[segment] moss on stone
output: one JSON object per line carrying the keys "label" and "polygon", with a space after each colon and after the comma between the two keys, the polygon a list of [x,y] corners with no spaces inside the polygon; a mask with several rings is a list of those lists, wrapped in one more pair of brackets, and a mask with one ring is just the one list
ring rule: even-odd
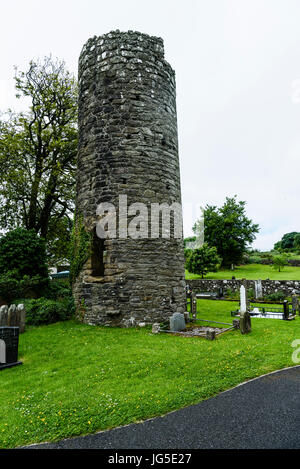
{"label": "moss on stone", "polygon": [[70,279],[71,285],[79,275],[85,263],[90,255],[91,247],[91,235],[87,232],[83,222],[83,216],[75,216],[71,240],[71,250],[70,275]]}

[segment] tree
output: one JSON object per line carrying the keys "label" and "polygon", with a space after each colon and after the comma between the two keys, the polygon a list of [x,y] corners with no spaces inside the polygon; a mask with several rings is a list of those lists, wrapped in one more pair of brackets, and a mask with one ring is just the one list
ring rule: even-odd
{"label": "tree", "polygon": [[275,242],[274,249],[276,250],[280,250],[280,248],[283,250],[290,250],[294,249],[294,241],[296,236],[299,235],[300,235],[300,233],[296,232],[291,232],[283,235],[282,239],[276,243]]}
{"label": "tree", "polygon": [[48,278],[48,271],[46,263],[46,246],[45,241],[36,234],[34,230],[27,230],[23,228],[19,228],[9,232],[0,238],[0,275],[9,274],[13,273],[13,277],[17,280],[21,280],[25,276],[34,277],[38,276],[42,278]]}
{"label": "tree", "polygon": [[209,247],[205,242],[202,247],[192,250],[187,257],[186,266],[187,270],[191,273],[197,274],[202,276],[202,278],[209,272],[216,272],[221,262],[221,260],[217,253],[217,249],[214,247]]}
{"label": "tree", "polygon": [[[0,122],[0,227],[6,230],[21,226],[29,230],[33,230],[49,242],[62,237],[69,238],[70,232],[69,227],[74,209],[76,156],[77,150],[77,85],[75,80],[65,68],[65,63],[47,56],[42,63],[31,61],[27,72],[20,72],[16,69],[15,83],[18,94],[16,96],[29,98],[31,103],[28,112],[16,114],[11,111],[7,112]],[[67,255],[69,247],[65,243],[60,256]]]}
{"label": "tree", "polygon": [[298,253],[300,250],[300,233],[299,233],[295,235],[294,240],[293,246],[296,251],[297,249]]}
{"label": "tree", "polygon": [[282,252],[282,245],[281,241],[279,241],[275,243],[274,246],[274,251]]}
{"label": "tree", "polygon": [[283,254],[279,254],[281,255],[277,255],[273,256],[273,268],[279,271],[283,270],[283,269],[287,262],[287,256]]}
{"label": "tree", "polygon": [[246,201],[237,201],[235,196],[232,198],[227,197],[225,202],[221,208],[207,205],[204,210],[204,232],[205,242],[210,246],[216,246],[218,255],[223,259],[223,266],[228,267],[232,264],[239,264],[242,260],[243,254],[247,251],[248,245],[252,243],[255,238],[255,234],[259,232],[259,226],[246,217],[245,212]]}

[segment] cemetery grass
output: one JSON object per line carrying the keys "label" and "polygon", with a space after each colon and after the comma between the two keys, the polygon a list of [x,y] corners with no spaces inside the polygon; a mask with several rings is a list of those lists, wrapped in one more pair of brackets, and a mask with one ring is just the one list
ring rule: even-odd
{"label": "cemetery grass", "polygon": [[[234,270],[226,269],[221,269],[216,272],[208,273],[203,279],[230,279],[234,276],[239,279],[244,278],[251,280],[255,280],[259,279],[263,280],[268,278],[271,280],[300,280],[300,267],[285,266],[284,269],[279,272],[272,267],[272,265],[252,264],[245,265],[236,266]],[[186,279],[201,279],[201,275],[192,274],[186,271]]]}
{"label": "cemetery grass", "polygon": [[[54,441],[69,437],[96,432],[158,416],[211,397],[244,381],[275,370],[293,365],[291,342],[300,337],[300,319],[290,322],[268,319],[252,319],[252,334],[242,336],[239,331],[227,332],[213,341],[197,338],[187,338],[166,334],[152,335],[150,328],[128,329],[94,327],[70,321],[46,326],[29,328],[20,338],[19,358],[24,365],[0,371],[0,448],[10,448],[45,441]],[[238,307],[238,303],[206,300],[198,300],[198,309],[202,318],[232,323],[230,312]]]}

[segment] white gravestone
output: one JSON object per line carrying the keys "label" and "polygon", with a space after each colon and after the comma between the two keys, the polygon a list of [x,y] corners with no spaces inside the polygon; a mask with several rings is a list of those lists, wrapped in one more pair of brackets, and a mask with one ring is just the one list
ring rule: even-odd
{"label": "white gravestone", "polygon": [[244,313],[248,310],[247,309],[246,292],[245,287],[242,285],[240,288],[240,313]]}

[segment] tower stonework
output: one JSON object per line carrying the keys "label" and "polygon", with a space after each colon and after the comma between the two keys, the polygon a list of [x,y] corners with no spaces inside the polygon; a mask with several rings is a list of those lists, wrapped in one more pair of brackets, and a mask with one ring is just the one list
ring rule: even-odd
{"label": "tower stonework", "polygon": [[[163,39],[131,31],[124,33],[117,31],[89,39],[82,51],[79,61],[79,138],[76,219],[82,221],[85,231],[89,233],[91,242],[89,253],[73,284],[73,291],[77,307],[77,314],[85,323],[129,327],[143,322],[152,323],[167,320],[173,313],[185,311],[184,251],[182,238],[151,237],[151,204],[166,204],[181,203],[180,176],[178,150],[175,77],[174,71],[164,58]],[[145,203],[149,210],[149,238],[120,237],[118,228],[116,238],[98,239],[96,228],[99,218],[96,207],[107,201],[115,206],[118,222],[119,212],[119,196],[127,196],[127,207],[134,203]],[[134,217],[128,213],[128,225]]]}

